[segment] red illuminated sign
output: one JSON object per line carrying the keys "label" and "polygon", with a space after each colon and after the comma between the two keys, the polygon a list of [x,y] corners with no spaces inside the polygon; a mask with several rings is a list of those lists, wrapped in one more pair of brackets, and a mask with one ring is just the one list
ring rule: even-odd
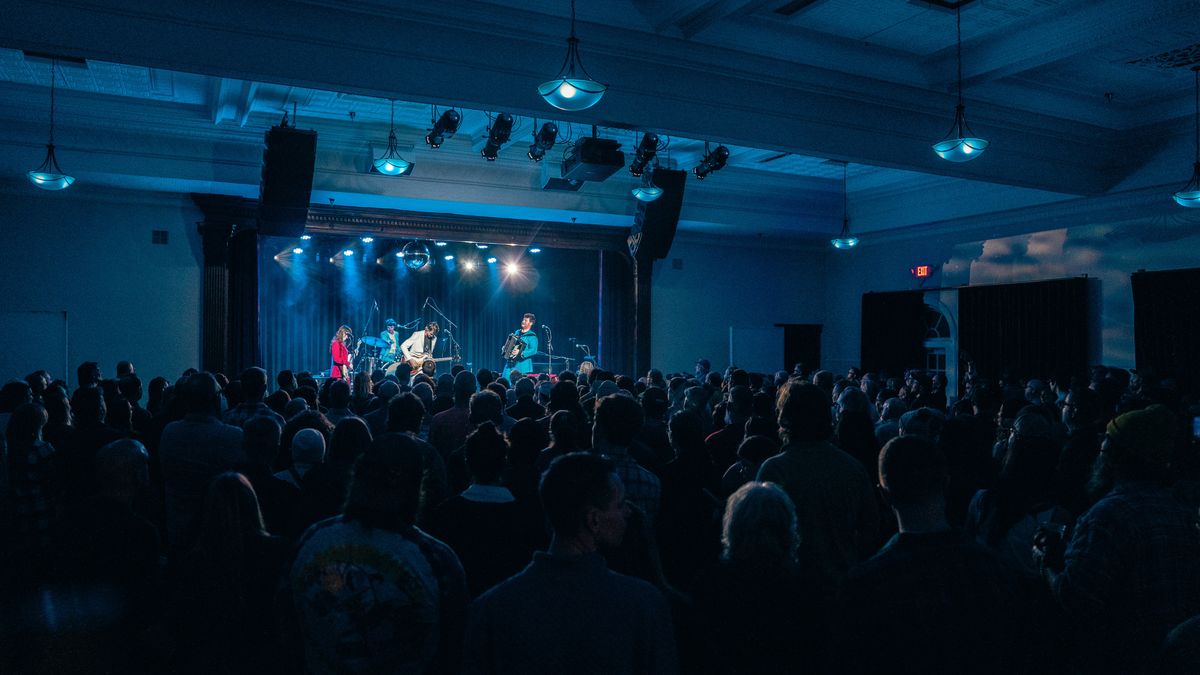
{"label": "red illuminated sign", "polygon": [[911,269],[913,275],[918,278],[926,278],[930,276],[931,272],[931,267],[928,265],[921,265],[915,267]]}

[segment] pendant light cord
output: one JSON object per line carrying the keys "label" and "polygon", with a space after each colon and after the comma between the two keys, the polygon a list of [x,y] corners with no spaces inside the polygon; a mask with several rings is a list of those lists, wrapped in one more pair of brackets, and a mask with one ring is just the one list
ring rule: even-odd
{"label": "pendant light cord", "polygon": [[575,29],[576,9],[575,0],[571,0],[571,31],[570,36],[573,41],[576,38]]}
{"label": "pendant light cord", "polygon": [[847,176],[848,172],[848,162],[843,162],[843,235],[848,234],[848,180]]}
{"label": "pendant light cord", "polygon": [[962,93],[963,74],[962,65],[961,32],[961,3],[956,8],[956,25],[957,47],[958,97],[958,105],[962,106],[963,102]]}
{"label": "pendant light cord", "polygon": [[1195,108],[1194,123],[1195,127],[1195,163],[1200,166],[1200,66],[1193,67],[1194,78]]}
{"label": "pendant light cord", "polygon": [[51,97],[50,120],[49,145],[53,145],[54,141],[55,98],[56,88],[56,59],[52,59],[51,66]]}

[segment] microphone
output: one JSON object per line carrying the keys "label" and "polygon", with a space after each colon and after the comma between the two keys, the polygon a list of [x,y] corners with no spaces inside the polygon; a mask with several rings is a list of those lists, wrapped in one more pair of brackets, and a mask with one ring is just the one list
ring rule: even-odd
{"label": "microphone", "polygon": [[550,330],[548,326],[544,324],[542,324],[541,327],[545,330],[549,331]]}
{"label": "microphone", "polygon": [[582,349],[586,351],[588,349],[588,345],[587,345],[580,343],[575,345],[577,348]]}

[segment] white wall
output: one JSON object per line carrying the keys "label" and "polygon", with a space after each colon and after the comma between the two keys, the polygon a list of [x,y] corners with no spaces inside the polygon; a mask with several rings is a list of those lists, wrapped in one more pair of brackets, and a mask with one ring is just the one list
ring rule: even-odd
{"label": "white wall", "polygon": [[[666,372],[691,372],[697,358],[709,358],[714,369],[724,369],[729,363],[730,326],[748,349],[750,341],[761,342],[777,323],[824,323],[826,314],[825,254],[821,251],[807,250],[755,238],[745,242],[679,234],[666,258],[655,263],[652,284],[652,364]],[[782,330],[778,330],[778,356],[767,355],[760,361],[740,350],[736,354],[739,367],[769,372],[782,368]],[[682,261],[682,270],[672,269],[675,258]]]}
{"label": "white wall", "polygon": [[[106,378],[114,375],[117,360],[132,360],[144,382],[159,374],[174,380],[185,368],[199,366],[202,260],[196,225],[201,216],[186,196],[115,190],[79,183],[64,192],[44,192],[23,181],[0,184],[0,250],[4,267],[0,279],[0,317],[10,341],[4,361],[0,361],[0,381],[43,368],[75,385],[74,368],[83,361],[98,361]],[[68,332],[65,359],[69,372],[64,373],[64,354],[56,327],[61,325],[62,312],[66,313]],[[151,245],[151,230],[168,230],[168,245]],[[12,323],[22,324],[29,330],[13,333]],[[29,314],[31,310],[48,311],[52,314]]]}

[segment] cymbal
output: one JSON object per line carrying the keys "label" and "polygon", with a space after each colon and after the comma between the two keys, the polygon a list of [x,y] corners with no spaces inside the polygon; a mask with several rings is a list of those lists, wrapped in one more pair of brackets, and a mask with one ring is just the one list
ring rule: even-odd
{"label": "cymbal", "polygon": [[362,338],[362,342],[367,345],[373,347],[380,348],[384,348],[388,345],[383,339],[375,337],[368,336]]}

